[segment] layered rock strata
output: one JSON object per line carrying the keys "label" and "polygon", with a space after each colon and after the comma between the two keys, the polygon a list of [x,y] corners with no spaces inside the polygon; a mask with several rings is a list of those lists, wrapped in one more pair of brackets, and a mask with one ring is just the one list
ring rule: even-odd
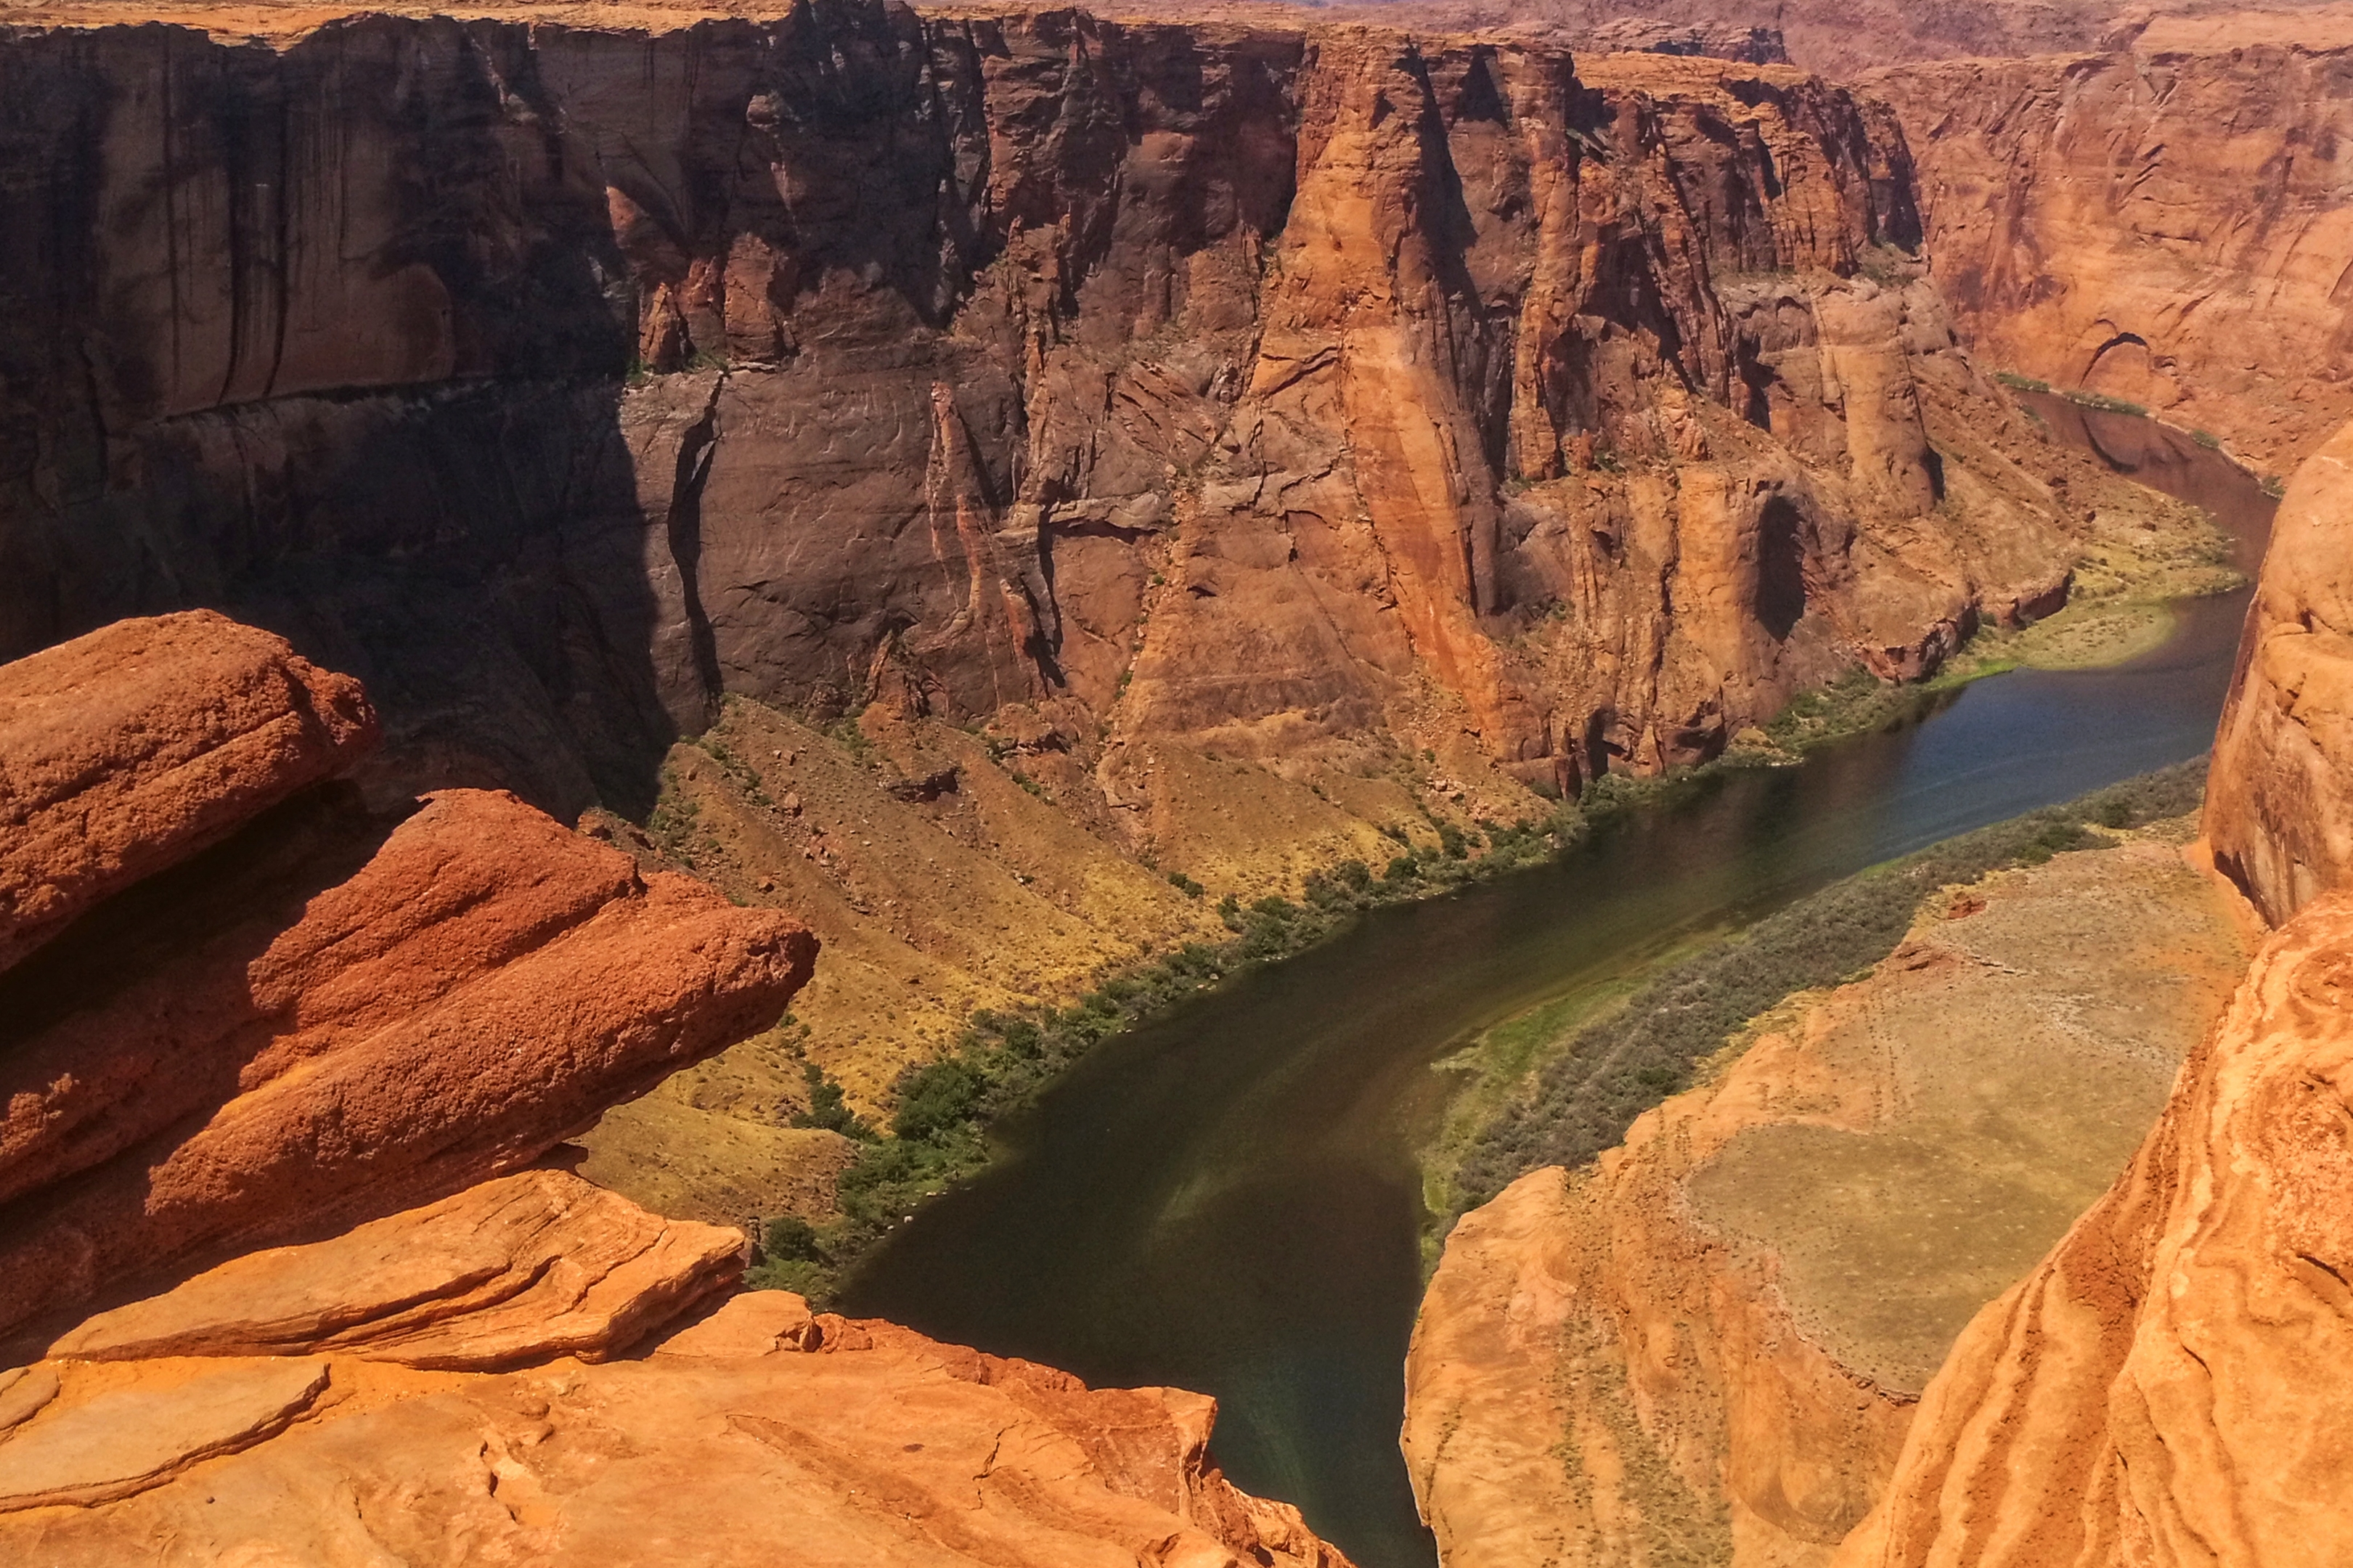
{"label": "layered rock strata", "polygon": [[[365,716],[357,687],[290,661],[276,639],[206,617],[176,617],[159,626],[131,623],[0,673],[12,690],[63,693],[0,710],[0,745],[12,759],[92,758],[78,776],[61,763],[24,776],[74,780],[50,815],[93,824],[53,872],[33,854],[66,831],[53,824],[17,852],[27,887],[71,887],[97,843],[116,867],[154,868],[185,852],[195,822],[217,837],[239,811],[251,819],[226,842],[121,891],[0,980],[0,1330],[73,1308],[121,1281],[206,1254],[362,1220],[522,1165],[666,1074],[768,1026],[808,976],[817,944],[805,928],[779,913],[737,910],[708,888],[670,872],[642,877],[631,860],[501,793],[445,791],[400,821],[374,816],[332,787],[261,809],[336,755],[314,711]],[[251,748],[204,742],[241,734],[265,737]],[[316,705],[286,698],[297,678]]]}
{"label": "layered rock strata", "polygon": [[[889,1325],[814,1317],[797,1296],[734,1295],[745,1251],[740,1230],[662,1219],[566,1172],[512,1169],[659,1077],[769,1023],[808,976],[816,944],[806,929],[569,831],[507,795],[451,789],[387,819],[331,784],[277,804],[249,791],[242,831],[105,900],[0,981],[0,1331],[26,1350],[95,1294],[116,1300],[0,1375],[0,1558],[56,1563],[322,1563],[763,1560],[783,1548],[797,1562],[1051,1563],[1096,1559],[1346,1568],[1291,1509],[1236,1491],[1208,1458],[1213,1403],[1176,1390],[1096,1391],[1052,1370],[935,1344]],[[94,732],[60,738],[59,704],[1,710],[0,756],[99,756],[132,773],[247,696],[243,664],[184,658],[157,672],[140,658],[97,661],[79,701]],[[156,648],[194,629],[209,646],[283,647],[226,623],[186,617],[89,639],[101,648]],[[118,811],[121,861],[164,865],[188,814]],[[355,685],[304,669],[309,684],[366,713]],[[102,761],[76,783],[87,800],[117,802]],[[138,1300],[132,1279],[178,1280]]]}
{"label": "layered rock strata", "polygon": [[1937,453],[2004,417],[1953,351],[1934,291],[1904,280],[1920,240],[1908,153],[1890,115],[1788,68],[1620,56],[1604,80],[1547,45],[1339,27],[1116,25],[1069,11],[956,16],[828,1],[773,23],[712,20],[655,34],[377,15],[239,49],[174,28],[23,31],[0,47],[12,162],[36,229],[0,263],[9,425],[5,625],[20,648],[187,597],[233,605],[367,680],[388,719],[378,786],[510,785],[568,815],[593,799],[641,814],[663,746],[735,691],[826,717],[869,700],[956,721],[1063,703],[1079,732],[1107,736],[1086,788],[1131,836],[1150,806],[1146,743],[1356,772],[1429,749],[1546,784],[1707,756],[1743,723],[1859,657],[1889,675],[1926,669],[1974,622],[2052,603],[2072,561],[2072,521],[2022,475],[1957,486]]}
{"label": "layered rock strata", "polygon": [[1535,1563],[1822,1564],[1885,1489],[1921,1394],[1972,1313],[2018,1278],[2099,1192],[2160,1109],[2175,1068],[2221,1009],[2245,960],[2229,899],[2160,837],[1995,877],[1930,913],[1871,978],[1778,1009],[1721,1076],[1647,1114],[1588,1173],[1534,1172],[1456,1226],[1423,1305],[1409,1363],[1405,1449],[1419,1499],[1450,1568]]}
{"label": "layered rock strata", "polygon": [[2353,426],[2348,426],[2297,470],[2280,507],[2242,646],[2239,668],[2218,733],[2204,827],[2219,864],[2273,922],[2283,922],[2322,890],[2353,885],[2353,556],[2343,535],[2353,512]]}
{"label": "layered rock strata", "polygon": [[57,1399],[0,1446],[0,1552],[47,1563],[294,1562],[315,1564],[639,1562],[714,1565],[775,1560],[817,1564],[987,1563],[1011,1568],[1092,1561],[1345,1568],[1345,1558],[1309,1532],[1294,1510],[1236,1490],[1206,1454],[1213,1403],[1173,1389],[1094,1390],[1053,1370],[937,1344],[891,1325],[812,1316],[797,1297],[748,1293],[639,1358],[589,1366],[566,1358],[513,1373],[424,1373],[341,1355],[66,1364]]}
{"label": "layered rock strata", "polygon": [[225,837],[252,816],[304,788],[348,771],[378,740],[375,717],[356,682],[301,660],[281,638],[198,611],[117,624],[0,668],[0,972],[13,965],[106,898]]}
{"label": "layered rock strata", "polygon": [[2208,26],[2158,20],[2117,53],[1929,63],[1863,74],[1862,87],[1896,108],[1915,153],[1935,279],[1966,339],[1984,363],[2151,407],[2174,423],[2211,432],[2258,466],[2283,472],[2317,447],[2353,411],[2353,331],[2341,277],[2353,224],[2340,194],[2353,172],[2353,97],[2344,86],[2353,24],[2338,11],[2219,19]]}
{"label": "layered rock strata", "polygon": [[2353,969],[2353,902],[2336,893],[2316,900],[2265,945],[2226,1015],[2187,1068],[2164,1117],[2123,1175],[2038,1268],[1972,1321],[1922,1403],[1885,1499],[1841,1551],[1839,1568],[2016,1564],[2322,1563],[2337,1560],[2353,1530],[2353,1460],[2341,1438],[2353,1352],[2353,1190],[2346,1152],[2353,1040],[2347,976]]}

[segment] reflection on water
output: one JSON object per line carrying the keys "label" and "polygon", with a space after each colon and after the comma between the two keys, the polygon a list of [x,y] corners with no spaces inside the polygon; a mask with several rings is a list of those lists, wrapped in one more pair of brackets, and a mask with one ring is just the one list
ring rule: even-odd
{"label": "reflection on water", "polygon": [[[1432,903],[1375,913],[1322,949],[1235,983],[1094,1053],[1006,1136],[1012,1157],[971,1185],[935,1203],[890,1242],[848,1291],[849,1310],[897,1319],[935,1337],[1062,1366],[1097,1384],[1173,1384],[1209,1392],[1222,1404],[1215,1451],[1238,1485],[1301,1504],[1311,1524],[1367,1568],[1432,1563],[1397,1449],[1405,1351],[1419,1295],[1419,1194],[1410,1152],[1439,1108],[1431,1061],[1512,1013],[1633,967],[1688,933],[1746,921],[1838,876],[1936,840],[2204,751],[2228,680],[2245,593],[2186,605],[2181,633],[2164,648],[2116,670],[2015,673],[1929,701],[1895,729],[1820,752],[1801,768],[1703,779],[1661,807],[1620,818],[1562,860]],[[2271,507],[2253,481],[2210,452],[2150,425],[2038,398],[2053,426],[2148,481],[2211,507],[2258,552]]]}

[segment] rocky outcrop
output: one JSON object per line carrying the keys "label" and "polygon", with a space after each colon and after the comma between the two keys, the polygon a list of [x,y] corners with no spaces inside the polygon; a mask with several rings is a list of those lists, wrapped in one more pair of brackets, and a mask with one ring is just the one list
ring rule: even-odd
{"label": "rocky outcrop", "polygon": [[[737,910],[711,889],[676,874],[640,875],[628,856],[574,834],[509,795],[459,790],[434,795],[402,821],[375,816],[332,787],[261,809],[336,755],[311,712],[367,714],[357,687],[290,660],[276,639],[202,616],[117,627],[0,674],[10,689],[71,694],[0,710],[0,746],[11,759],[91,758],[78,775],[60,763],[23,776],[78,784],[15,858],[26,887],[69,887],[93,857],[73,841],[55,873],[35,853],[78,813],[113,866],[166,865],[197,829],[218,838],[239,811],[252,819],[227,840],[112,897],[0,980],[0,1330],[71,1310],[122,1281],[217,1251],[340,1227],[526,1164],[617,1101],[772,1023],[811,971],[815,940],[781,913]],[[206,744],[241,733],[280,734],[277,746]]]}
{"label": "rocky outcrop", "polygon": [[[47,1396],[0,1445],[0,1555],[54,1563],[293,1562],[311,1563],[639,1561],[715,1564],[765,1560],[787,1542],[795,1562],[1050,1564],[1103,1560],[1347,1568],[1291,1509],[1239,1492],[1208,1457],[1214,1403],[1174,1389],[1094,1390],[1052,1369],[938,1344],[892,1325],[813,1315],[798,1296],[742,1293],[628,1361],[602,1361],[678,1313],[693,1259],[737,1261],[738,1234],[667,1224],[569,1178],[533,1173],[314,1245],[260,1253],[83,1325],[27,1372]],[[581,1339],[582,1285],[609,1310],[609,1334]],[[420,1373],[415,1367],[480,1367],[501,1360],[529,1370]]]}
{"label": "rocky outcrop", "polygon": [[345,772],[377,742],[376,719],[354,680],[321,670],[296,656],[282,639],[200,610],[116,625],[0,668],[0,972],[11,966],[108,897],[227,837],[252,816],[304,788]]}
{"label": "rocky outcrop", "polygon": [[2204,826],[2218,865],[2240,885],[2267,919],[2281,923],[2322,891],[2353,884],[2353,557],[2342,535],[2353,510],[2353,426],[2347,426],[2295,471],[2277,515],[2242,645],[2240,663],[2218,733]]}
{"label": "rocky outcrop", "polygon": [[2186,1068],[2164,1117],[2125,1173],[2034,1271],[1973,1321],[1925,1398],[1885,1499],[1841,1551],[1839,1568],[2070,1563],[2092,1565],[2332,1562],[2353,1530],[2348,1457],[2340,1435],[2353,1334],[2353,1233],[2345,1147],[2353,1044],[2345,980],[2353,959],[2353,903],[2335,893],[2316,900],[2264,946],[2225,1016]]}
{"label": "rocky outcrop", "polygon": [[2006,417],[1955,353],[1933,291],[1905,280],[1919,239],[1908,153],[1889,115],[1787,68],[1634,56],[1585,75],[1555,46],[1337,26],[1116,25],[1069,11],[959,16],[828,0],[771,23],[709,19],[658,34],[372,15],[244,48],[171,27],[26,30],[0,46],[0,92],[22,131],[8,165],[37,230],[0,259],[7,429],[0,616],[19,652],[120,615],[198,601],[231,606],[367,681],[388,723],[378,797],[448,785],[512,787],[568,815],[594,799],[641,816],[665,746],[735,691],[826,719],[870,700],[961,722],[1036,704],[1102,741],[1085,786],[1112,830],[1140,830],[1150,745],[1346,771],[1456,747],[1534,784],[1701,758],[1799,687],[1862,658],[1889,674],[1926,669],[1975,618],[2042,604],[2064,583],[2073,526],[2031,483],[1954,491],[1936,455]]}
{"label": "rocky outcrop", "polygon": [[1900,114],[1916,159],[1935,279],[1966,339],[1984,363],[2149,406],[2175,424],[2212,432],[2256,464],[2284,472],[2353,414],[2353,324],[2341,285],[2341,258],[2353,245],[2353,216],[2343,203],[2353,107],[2341,84],[2353,30],[2340,11],[2218,20],[2211,26],[2159,20],[2115,54],[1941,62],[1866,73],[1860,82]]}
{"label": "rocky outcrop", "polygon": [[665,1220],[568,1174],[534,1170],[487,1182],[438,1204],[364,1224],[327,1242],[244,1254],[164,1294],[90,1318],[51,1346],[53,1356],[79,1361],[149,1360],[173,1356],[259,1356],[331,1352],[421,1368],[483,1370],[569,1356],[604,1361],[737,1279],[745,1248],[741,1232],[729,1227]]}
{"label": "rocky outcrop", "polygon": [[1999,876],[1939,905],[1872,977],[1777,1010],[1720,1077],[1650,1111],[1588,1172],[1533,1172],[1455,1227],[1424,1302],[1409,1355],[1404,1447],[1419,1501],[1449,1566],[1726,1562],[1786,1568],[1824,1563],[1889,1483],[1920,1395],[1973,1312],[2020,1277],[2096,1194],[2161,1108],[2174,1068],[2221,1009],[2245,960],[2228,897],[2158,837]]}
{"label": "rocky outcrop", "polygon": [[1578,39],[1581,53],[1641,52],[1712,58],[1761,65],[1791,63],[1781,32],[1777,27],[1721,23],[1671,23],[1650,16],[1620,16],[1595,26]]}

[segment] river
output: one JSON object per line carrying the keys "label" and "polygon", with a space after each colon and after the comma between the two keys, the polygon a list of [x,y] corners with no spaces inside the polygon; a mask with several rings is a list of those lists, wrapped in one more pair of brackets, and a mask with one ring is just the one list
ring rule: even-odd
{"label": "river", "polygon": [[[1098,1384],[1171,1384],[1210,1393],[1221,1403],[1213,1451],[1237,1485],[1301,1505],[1311,1525],[1366,1568],[1421,1568],[1436,1554],[1416,1516],[1397,1445],[1405,1353],[1420,1291],[1418,1236],[1424,1218],[1413,1154],[1442,1110],[1445,1084],[1430,1064],[1514,1013],[1633,970],[1692,934],[1736,926],[1840,876],[1932,842],[2200,752],[2211,743],[2248,594],[2185,603],[2178,633],[2158,651],[2110,670],[2010,673],[1928,700],[1896,727],[1819,750],[1801,767],[1705,777],[1657,806],[1618,816],[1567,856],[1450,897],[1370,914],[1317,950],[1240,979],[1095,1051],[1001,1136],[1008,1156],[976,1181],[932,1203],[884,1246],[846,1290],[845,1310],[893,1319],[937,1338],[1058,1365]],[[2153,423],[2032,397],[2056,433],[2158,487],[2206,505],[2233,531],[2251,575],[2273,509],[2253,480],[2215,454]]]}

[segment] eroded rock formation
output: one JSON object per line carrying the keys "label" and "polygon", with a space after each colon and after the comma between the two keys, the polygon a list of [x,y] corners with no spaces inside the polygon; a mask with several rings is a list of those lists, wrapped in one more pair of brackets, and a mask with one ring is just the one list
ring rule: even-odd
{"label": "eroded rock formation", "polygon": [[2346,1153],[2353,1053],[2353,903],[2337,893],[2316,900],[2264,946],[2229,1011],[2184,1071],[2166,1114],[2125,1173],[2032,1273],[1973,1321],[1923,1402],[1885,1500],[1840,1552],[1840,1568],[2048,1564],[2324,1563],[2337,1560],[2353,1531],[2353,1458],[2341,1439],[2348,1364],[2353,1364],[2353,1193]]}
{"label": "eroded rock formation", "polygon": [[111,894],[195,854],[300,790],[345,772],[377,742],[376,719],[354,680],[321,670],[296,656],[282,639],[204,611],[120,623],[0,668],[0,971],[5,971]]}
{"label": "eroded rock formation", "polygon": [[[740,910],[687,877],[653,874],[503,794],[445,791],[404,818],[375,816],[332,784],[270,805],[334,767],[364,736],[367,705],[355,684],[293,661],[276,639],[204,616],[113,627],[0,673],[17,700],[0,712],[0,745],[46,815],[9,847],[24,888],[76,889],[82,904],[146,870],[0,979],[0,1330],[75,1308],[120,1281],[198,1256],[362,1220],[522,1165],[670,1072],[768,1026],[808,976],[816,942],[783,914]],[[235,826],[235,834],[170,869],[155,869]]]}
{"label": "eroded rock formation", "polygon": [[1788,1568],[1825,1563],[1888,1484],[1920,1395],[1972,1313],[2018,1278],[2098,1193],[2160,1110],[2175,1068],[2220,1011],[2245,961],[2229,900],[2169,842],[2157,837],[1996,877],[1934,910],[1871,978],[1779,1009],[1721,1077],[1651,1111],[1588,1172],[1533,1172],[1455,1227],[1423,1305],[1409,1361],[1404,1447],[1419,1500],[1449,1568],[1713,1562]]}
{"label": "eroded rock formation", "polygon": [[2346,427],[2296,470],[2278,512],[2242,642],[2239,669],[2219,731],[2204,826],[2219,864],[2273,922],[2284,921],[2321,891],[2353,884],[2353,556],[2344,534],[2353,512],[2353,426]]}
{"label": "eroded rock formation", "polygon": [[2353,325],[2341,283],[2353,223],[2341,194],[2353,171],[2353,100],[2344,84],[2353,22],[2341,10],[2196,21],[2157,20],[2116,53],[1928,63],[1863,74],[1863,89],[1884,98],[1902,117],[1919,172],[1934,278],[1981,362],[2149,406],[2177,424],[2214,433],[2258,466],[2285,472],[2353,414]]}
{"label": "eroded rock formation", "polygon": [[2004,417],[1954,351],[1934,291],[1907,280],[1920,240],[1907,152],[1888,114],[1786,68],[1625,55],[1596,77],[1555,47],[1342,27],[1114,25],[1069,11],[955,17],[828,0],[776,22],[710,21],[655,34],[376,16],[242,49],[174,28],[26,31],[0,49],[31,234],[0,260],[8,423],[5,652],[188,599],[230,605],[366,680],[387,718],[377,789],[507,785],[568,815],[593,799],[642,814],[664,744],[733,690],[826,717],[868,700],[965,721],[1018,704],[1070,705],[1077,731],[1108,734],[1089,787],[1128,832],[1150,804],[1130,742],[1332,767],[1457,744],[1532,783],[1688,760],[1858,657],[1889,675],[1926,669],[1977,617],[2030,611],[2063,591],[2073,524],[2031,483],[1961,484],[1937,458]]}
{"label": "eroded rock formation", "polygon": [[[757,1560],[786,1542],[794,1561],[1060,1563],[1115,1553],[1135,1561],[1346,1568],[1291,1509],[1238,1492],[1208,1458],[1213,1403],[1176,1390],[1096,1391],[1052,1370],[934,1344],[891,1325],[813,1317],[797,1296],[734,1295],[746,1250],[739,1229],[662,1219],[566,1172],[522,1167],[605,1109],[770,1022],[808,977],[816,944],[807,929],[576,834],[503,793],[445,790],[389,818],[319,777],[364,737],[358,685],[291,660],[276,640],[206,616],[117,626],[0,676],[0,690],[45,698],[0,708],[0,747],[55,817],[84,809],[121,876],[79,884],[81,916],[0,981],[0,1333],[31,1361],[0,1373],[0,1557],[58,1563],[321,1563]],[[348,722],[322,746],[283,722],[290,680]],[[20,886],[77,889],[29,851]],[[153,784],[193,762],[195,810]],[[667,1333],[650,1358],[615,1360]],[[73,1324],[93,1296],[116,1304]]]}

